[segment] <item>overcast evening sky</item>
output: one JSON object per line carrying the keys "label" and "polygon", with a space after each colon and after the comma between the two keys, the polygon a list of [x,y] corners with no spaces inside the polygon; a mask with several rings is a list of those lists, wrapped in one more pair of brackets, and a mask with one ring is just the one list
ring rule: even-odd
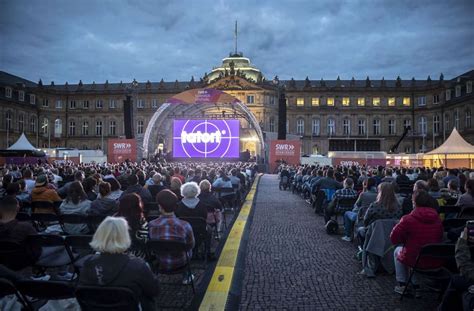
{"label": "overcast evening sky", "polygon": [[277,75],[282,79],[304,79],[307,75],[312,80],[341,78],[372,79],[394,79],[399,75],[404,79],[426,79],[429,74],[435,80],[442,71],[446,78],[451,78],[474,68],[474,4],[473,0],[343,1],[332,0],[286,1],[185,1],[57,0],[0,0],[0,69],[36,82],[41,78],[44,83],[78,83],[80,78],[85,83],[131,81],[134,77],[139,81],[175,81],[189,81],[192,75],[197,79],[217,65],[233,50],[234,22],[238,20],[239,28],[238,47],[262,72],[268,80]]}

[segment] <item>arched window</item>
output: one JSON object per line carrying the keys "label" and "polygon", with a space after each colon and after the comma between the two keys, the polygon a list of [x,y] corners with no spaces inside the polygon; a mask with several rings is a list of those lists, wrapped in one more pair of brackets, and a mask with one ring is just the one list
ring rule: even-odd
{"label": "arched window", "polygon": [[331,118],[327,120],[327,132],[329,136],[335,135],[336,130],[335,125],[335,120]]}
{"label": "arched window", "polygon": [[454,112],[454,127],[459,130],[460,129],[459,114],[459,109],[456,108]]}
{"label": "arched window", "polygon": [[438,115],[434,115],[433,118],[433,133],[436,135],[440,133],[440,116]]}
{"label": "arched window", "polygon": [[320,134],[320,120],[318,119],[312,119],[312,134],[316,136],[319,136]]}
{"label": "arched window", "polygon": [[82,135],[86,136],[89,135],[88,128],[89,126],[88,121],[84,121],[82,125]]}
{"label": "arched window", "polygon": [[49,120],[47,118],[43,118],[42,125],[41,124],[42,134],[46,135],[49,134]]}
{"label": "arched window", "polygon": [[30,132],[36,133],[37,131],[36,121],[36,117],[32,116],[30,119],[29,126]]}
{"label": "arched window", "polygon": [[76,133],[75,132],[76,124],[74,120],[71,120],[69,123],[69,136],[75,136]]}
{"label": "arched window", "polygon": [[419,134],[423,135],[424,137],[427,133],[427,118],[424,116],[423,116],[419,118],[418,126]]}
{"label": "arched window", "polygon": [[465,113],[465,127],[466,129],[470,129],[471,127],[471,110],[469,109],[467,109]]}
{"label": "arched window", "polygon": [[396,120],[392,119],[390,119],[388,123],[388,129],[389,135],[395,135],[396,133]]}
{"label": "arched window", "polygon": [[20,115],[19,113],[18,120],[19,121],[18,126],[19,132],[24,132],[24,116],[22,113]]}
{"label": "arched window", "polygon": [[59,118],[55,120],[54,137],[61,137],[62,133],[62,123],[61,118],[60,120]]}
{"label": "arched window", "polygon": [[296,130],[297,134],[302,135],[304,134],[304,119],[301,119],[301,118],[297,120],[297,125]]}
{"label": "arched window", "polygon": [[12,128],[12,115],[11,111],[7,111],[6,114],[6,129],[10,131]]}

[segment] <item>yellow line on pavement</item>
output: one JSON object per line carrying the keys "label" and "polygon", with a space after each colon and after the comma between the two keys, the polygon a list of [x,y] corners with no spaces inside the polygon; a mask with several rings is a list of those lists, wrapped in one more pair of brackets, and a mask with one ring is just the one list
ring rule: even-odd
{"label": "yellow line on pavement", "polygon": [[224,246],[222,250],[214,272],[201,304],[199,310],[204,311],[224,310],[227,300],[232,282],[236,261],[242,238],[247,222],[248,215],[249,215],[253,205],[253,200],[256,192],[256,188],[261,175],[259,174],[253,184],[230,231]]}

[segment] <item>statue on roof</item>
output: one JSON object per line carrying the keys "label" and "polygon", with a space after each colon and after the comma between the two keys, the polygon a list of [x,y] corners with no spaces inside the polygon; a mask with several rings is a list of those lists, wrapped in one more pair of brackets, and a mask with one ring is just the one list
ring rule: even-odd
{"label": "statue on roof", "polygon": [[311,80],[310,82],[308,75],[305,80],[305,84],[304,87],[306,88],[310,88],[311,86]]}
{"label": "statue on roof", "polygon": [[230,70],[230,75],[233,75],[231,76],[235,75],[235,64],[232,60],[229,64]]}

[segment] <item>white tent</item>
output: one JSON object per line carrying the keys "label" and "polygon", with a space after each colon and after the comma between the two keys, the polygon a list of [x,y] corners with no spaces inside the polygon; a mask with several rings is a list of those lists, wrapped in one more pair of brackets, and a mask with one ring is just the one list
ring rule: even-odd
{"label": "white tent", "polygon": [[29,150],[33,151],[37,149],[28,141],[28,140],[24,134],[25,133],[22,133],[18,140],[6,150]]}
{"label": "white tent", "polygon": [[465,167],[470,168],[474,167],[474,146],[465,141],[455,127],[447,140],[439,147],[425,154],[423,157],[426,166],[436,167],[441,166],[453,168],[460,167]]}

